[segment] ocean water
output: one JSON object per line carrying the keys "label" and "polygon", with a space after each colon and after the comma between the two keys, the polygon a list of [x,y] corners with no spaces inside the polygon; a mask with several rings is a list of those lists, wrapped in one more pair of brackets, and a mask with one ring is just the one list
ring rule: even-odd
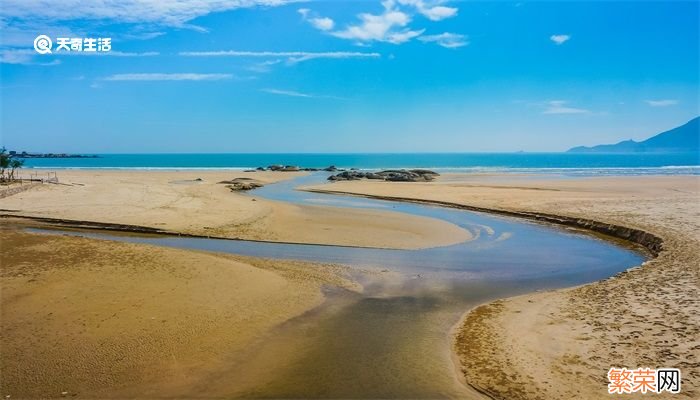
{"label": "ocean water", "polygon": [[522,153],[417,153],[383,154],[378,153],[362,154],[314,154],[310,153],[296,154],[245,153],[193,154],[98,154],[99,158],[74,158],[26,159],[25,166],[30,168],[98,168],[139,169],[248,169],[275,164],[292,165],[311,168],[323,168],[332,165],[342,168],[375,169],[426,168],[446,172],[450,171],[501,172],[545,172],[575,175],[662,174],[681,175],[700,175],[700,153],[628,154]]}

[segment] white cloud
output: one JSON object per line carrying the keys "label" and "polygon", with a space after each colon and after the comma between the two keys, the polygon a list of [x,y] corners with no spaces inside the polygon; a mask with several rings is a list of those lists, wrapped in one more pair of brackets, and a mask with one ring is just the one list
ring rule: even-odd
{"label": "white cloud", "polygon": [[30,65],[51,66],[61,64],[60,60],[52,58],[46,59],[35,58],[36,52],[23,49],[10,49],[8,50],[0,50],[0,63],[22,65]]}
{"label": "white cloud", "polygon": [[215,51],[193,52],[180,52],[179,55],[193,57],[224,57],[277,58],[281,57],[286,58],[289,63],[296,63],[316,59],[342,59],[357,58],[361,59],[366,58],[378,58],[382,55],[378,53],[354,52],[315,52],[293,51],[282,52],[262,51],[257,52],[249,51]]}
{"label": "white cloud", "polygon": [[311,25],[317,29],[324,31],[328,31],[334,29],[335,23],[333,19],[325,17],[319,17],[315,16],[311,10],[307,8],[302,8],[297,10],[302,16],[304,20],[308,21]]}
{"label": "white cloud", "polygon": [[166,33],[162,31],[153,31],[145,30],[140,33],[134,31],[127,33],[116,33],[111,36],[118,36],[120,40],[147,40],[156,38],[165,35]]}
{"label": "white cloud", "polygon": [[649,106],[656,107],[665,107],[675,105],[679,103],[678,100],[670,99],[662,99],[658,100],[645,100],[645,101]]}
{"label": "white cloud", "polygon": [[298,97],[311,98],[316,96],[295,91],[284,90],[274,89],[261,89],[261,91],[272,94],[279,95],[294,97]]}
{"label": "white cloud", "polygon": [[275,65],[282,63],[284,61],[281,59],[274,59],[272,60],[268,60],[254,64],[254,65],[248,67],[247,69],[253,72],[261,73],[265,73],[270,71],[272,66]]}
{"label": "white cloud", "polygon": [[419,37],[418,40],[425,42],[434,42],[439,45],[446,48],[456,48],[465,46],[469,44],[466,36],[464,35],[446,32],[436,35],[428,35]]}
{"label": "white cloud", "polygon": [[141,53],[131,52],[112,51],[108,52],[75,52],[63,51],[57,52],[55,51],[50,54],[40,55],[33,50],[27,49],[2,49],[0,52],[0,63],[11,64],[34,65],[41,65],[46,66],[53,65],[57,65],[62,62],[55,57],[71,56],[102,57],[146,57],[159,55],[159,52],[145,52]]}
{"label": "white cloud", "polygon": [[[3,0],[0,9],[0,29],[4,32],[0,37],[0,46],[30,46],[34,37],[39,33],[46,34],[52,37],[60,36],[67,37],[81,37],[96,31],[104,32],[105,23],[130,24],[129,32],[119,32],[120,39],[151,39],[163,34],[161,27],[173,27],[205,32],[205,28],[190,24],[189,21],[208,14],[243,8],[280,6],[305,0],[82,0]],[[65,35],[65,21],[79,20],[82,34],[74,35]]]}
{"label": "white cloud", "polygon": [[210,74],[188,73],[133,73],[129,74],[114,74],[103,79],[106,81],[210,81],[227,80],[233,77],[231,74]]}
{"label": "white cloud", "polygon": [[62,52],[53,52],[52,55],[63,56],[83,56],[106,57],[148,57],[157,56],[161,54],[158,52],[124,52],[120,51],[98,52],[71,52]]}
{"label": "white cloud", "polygon": [[400,44],[408,41],[423,34],[425,30],[421,29],[422,30],[407,30],[399,32],[392,33],[386,36],[385,41],[394,44]]}
{"label": "white cloud", "polygon": [[457,15],[458,9],[453,7],[449,7],[438,5],[445,2],[443,1],[437,1],[427,2],[423,0],[398,0],[398,3],[402,5],[407,5],[414,6],[418,12],[433,21],[439,21]]}
{"label": "white cloud", "polygon": [[321,17],[317,18],[310,18],[309,21],[314,27],[320,30],[326,31],[331,30],[333,29],[335,24],[333,20],[331,18],[325,17]]}
{"label": "white cloud", "polygon": [[571,107],[567,106],[568,102],[561,100],[554,100],[546,103],[546,107],[542,114],[579,114],[590,113],[590,111],[585,109]]}
{"label": "white cloud", "polygon": [[[33,41],[39,33],[48,35],[51,37],[80,37],[87,36],[81,32],[76,32],[64,26],[57,26],[54,24],[49,24],[42,21],[33,21],[29,23],[17,21],[13,21],[12,24],[0,17],[0,46],[7,48],[31,48]],[[4,11],[3,7],[0,7],[0,15]]]}
{"label": "white cloud", "polygon": [[570,40],[571,36],[566,34],[556,34],[558,35],[554,35],[550,36],[550,40],[554,42],[555,44],[560,45],[564,43],[569,40]]}
{"label": "white cloud", "polygon": [[349,24],[341,29],[333,30],[336,24],[334,20],[317,16],[310,10],[306,8],[300,9],[299,12],[312,26],[333,36],[354,41],[356,45],[362,46],[374,42],[384,42],[396,44],[404,43],[422,35],[426,29],[414,29],[410,27],[414,15],[419,14],[432,21],[438,21],[454,16],[459,12],[457,8],[443,6],[444,0],[382,0],[383,11],[379,14],[367,13],[361,13],[357,15],[359,22]]}
{"label": "white cloud", "polygon": [[207,1],[173,0],[62,0],[59,4],[54,0],[3,0],[3,6],[0,12],[0,17],[31,20],[47,20],[62,21],[79,19],[84,20],[110,20],[131,23],[153,23],[171,26],[183,26],[189,21],[209,13],[226,11],[241,8],[278,6],[296,2],[300,0],[213,0]]}
{"label": "white cloud", "polygon": [[322,95],[309,94],[291,90],[286,90],[270,88],[265,88],[260,91],[267,93],[277,95],[293,97],[310,98],[334,99],[339,100],[344,100],[343,98],[334,96]]}
{"label": "white cloud", "polygon": [[396,9],[393,1],[389,0],[383,2],[384,12],[378,15],[364,13],[357,15],[362,23],[355,25],[351,25],[344,29],[339,31],[331,32],[332,35],[341,38],[355,40],[362,42],[376,41],[387,42],[397,44],[403,43],[413,38],[422,34],[423,30],[412,30],[405,28],[411,22],[411,17],[406,13]]}

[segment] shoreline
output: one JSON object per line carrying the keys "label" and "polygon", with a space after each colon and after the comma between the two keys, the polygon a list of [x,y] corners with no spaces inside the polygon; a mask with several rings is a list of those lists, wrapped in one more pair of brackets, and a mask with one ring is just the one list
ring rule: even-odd
{"label": "shoreline", "polygon": [[256,184],[266,185],[304,176],[305,172],[178,171],[72,170],[63,170],[58,172],[61,184],[46,184],[0,199],[0,208],[8,214],[64,220],[100,222],[133,231],[176,232],[205,237],[233,238],[284,243],[316,243],[341,246],[410,249],[446,246],[471,239],[470,232],[453,224],[433,218],[406,215],[392,210],[341,209],[322,204],[296,204],[289,202],[270,200],[255,194],[231,190],[226,183],[242,178],[246,181],[254,179]]}
{"label": "shoreline", "polygon": [[[170,231],[144,226],[108,223],[95,221],[87,221],[42,217],[8,214],[0,213],[0,221],[16,219],[21,220],[27,220],[39,223],[39,225],[46,224],[47,229],[57,229],[94,231],[97,232],[117,232],[129,234],[138,234],[153,235],[169,237],[177,237],[196,238],[264,243],[285,244],[305,246],[319,246],[349,248],[367,249],[391,250],[394,248],[329,244],[325,243],[291,242],[262,240],[192,234],[183,232]],[[0,209],[0,211],[8,211]]]}
{"label": "shoreline", "polygon": [[427,200],[404,197],[370,195],[351,192],[315,189],[301,189],[306,191],[316,193],[337,194],[381,200],[396,201],[420,204],[433,205],[464,210],[518,218],[546,223],[558,226],[564,226],[577,228],[593,234],[600,234],[641,246],[656,257],[663,251],[663,239],[651,233],[639,229],[597,221],[592,219],[578,218],[562,215],[554,214],[480,207],[436,200]]}
{"label": "shoreline", "polygon": [[[309,189],[300,189],[316,193],[339,194],[372,199],[424,204],[511,217],[547,223],[555,226],[574,227],[590,234],[600,234],[641,247],[651,255],[651,259],[655,259],[665,250],[663,246],[663,238],[645,231],[620,225],[610,224],[590,219],[578,218],[562,215],[490,208],[473,206],[450,202],[391,196],[381,196],[333,190]],[[461,315],[459,319],[449,330],[450,346],[452,350],[451,357],[459,382],[490,399],[500,399],[498,392],[494,392],[466,378],[459,353],[455,346],[461,333],[461,329],[469,317],[482,307],[491,306],[505,300],[523,298],[540,292],[555,293],[565,293],[575,289],[591,285],[595,285],[605,280],[616,279],[634,269],[641,268],[646,264],[647,260],[641,264],[603,279],[579,285],[528,293],[506,297],[478,304],[467,310]]]}
{"label": "shoreline", "polygon": [[329,191],[361,196],[439,204],[458,202],[457,207],[486,212],[496,206],[507,215],[524,216],[536,219],[555,216],[553,222],[580,223],[592,226],[644,245],[653,256],[648,261],[604,279],[572,287],[534,292],[487,302],[467,310],[452,328],[450,337],[456,367],[469,386],[493,399],[596,398],[607,394],[605,375],[611,366],[625,367],[680,368],[683,374],[683,395],[692,397],[696,394],[699,373],[696,361],[700,344],[700,323],[691,316],[700,313],[696,300],[700,294],[700,255],[696,233],[700,222],[700,181],[695,177],[606,177],[562,180],[528,179],[500,181],[466,174],[429,184],[376,184],[364,182],[334,183],[338,189]]}
{"label": "shoreline", "polygon": [[[607,177],[700,177],[700,165],[679,165],[643,167],[485,167],[481,166],[463,167],[417,167],[413,166],[393,167],[366,167],[337,166],[337,172],[346,171],[372,172],[386,170],[399,170],[422,169],[434,171],[444,176],[467,174],[477,176],[508,176],[513,177],[522,176],[545,177],[560,179],[567,179]],[[256,170],[257,166],[249,167],[150,167],[146,166],[124,167],[56,166],[52,167],[38,166],[28,166],[19,171],[41,173],[56,171],[115,172],[209,172],[213,173],[218,172],[246,173],[259,172],[278,172],[291,174],[298,173],[323,172],[335,173],[327,170],[322,167],[308,167],[301,168],[297,171],[288,171]]]}

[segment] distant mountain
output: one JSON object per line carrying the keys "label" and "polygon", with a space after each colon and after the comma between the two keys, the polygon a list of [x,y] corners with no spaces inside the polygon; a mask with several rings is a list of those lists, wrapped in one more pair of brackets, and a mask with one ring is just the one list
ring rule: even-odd
{"label": "distant mountain", "polygon": [[567,152],[580,153],[627,153],[692,152],[700,152],[700,117],[697,117],[683,125],[662,133],[660,133],[648,139],[639,142],[632,140],[622,141],[616,144],[599,145],[590,147],[582,146],[571,148]]}

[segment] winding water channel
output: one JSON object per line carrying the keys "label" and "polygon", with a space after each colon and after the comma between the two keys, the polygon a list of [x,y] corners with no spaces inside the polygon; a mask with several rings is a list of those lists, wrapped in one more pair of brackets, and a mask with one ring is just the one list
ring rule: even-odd
{"label": "winding water channel", "polygon": [[178,237],[142,236],[68,231],[62,233],[129,242],[275,258],[344,264],[352,267],[353,275],[364,287],[362,294],[328,288],[326,302],[321,306],[284,324],[249,348],[245,353],[231,356],[231,369],[222,372],[193,391],[238,397],[273,398],[465,398],[478,396],[459,381],[451,353],[450,330],[464,312],[477,304],[494,299],[537,290],[577,285],[608,277],[644,261],[644,255],[632,248],[579,231],[507,217],[427,205],[297,191],[295,187],[325,183],[326,173],[314,174],[266,186],[251,192],[250,196],[293,203],[388,210],[446,220],[468,230],[475,236],[474,240],[449,246],[419,250],[395,250]]}

